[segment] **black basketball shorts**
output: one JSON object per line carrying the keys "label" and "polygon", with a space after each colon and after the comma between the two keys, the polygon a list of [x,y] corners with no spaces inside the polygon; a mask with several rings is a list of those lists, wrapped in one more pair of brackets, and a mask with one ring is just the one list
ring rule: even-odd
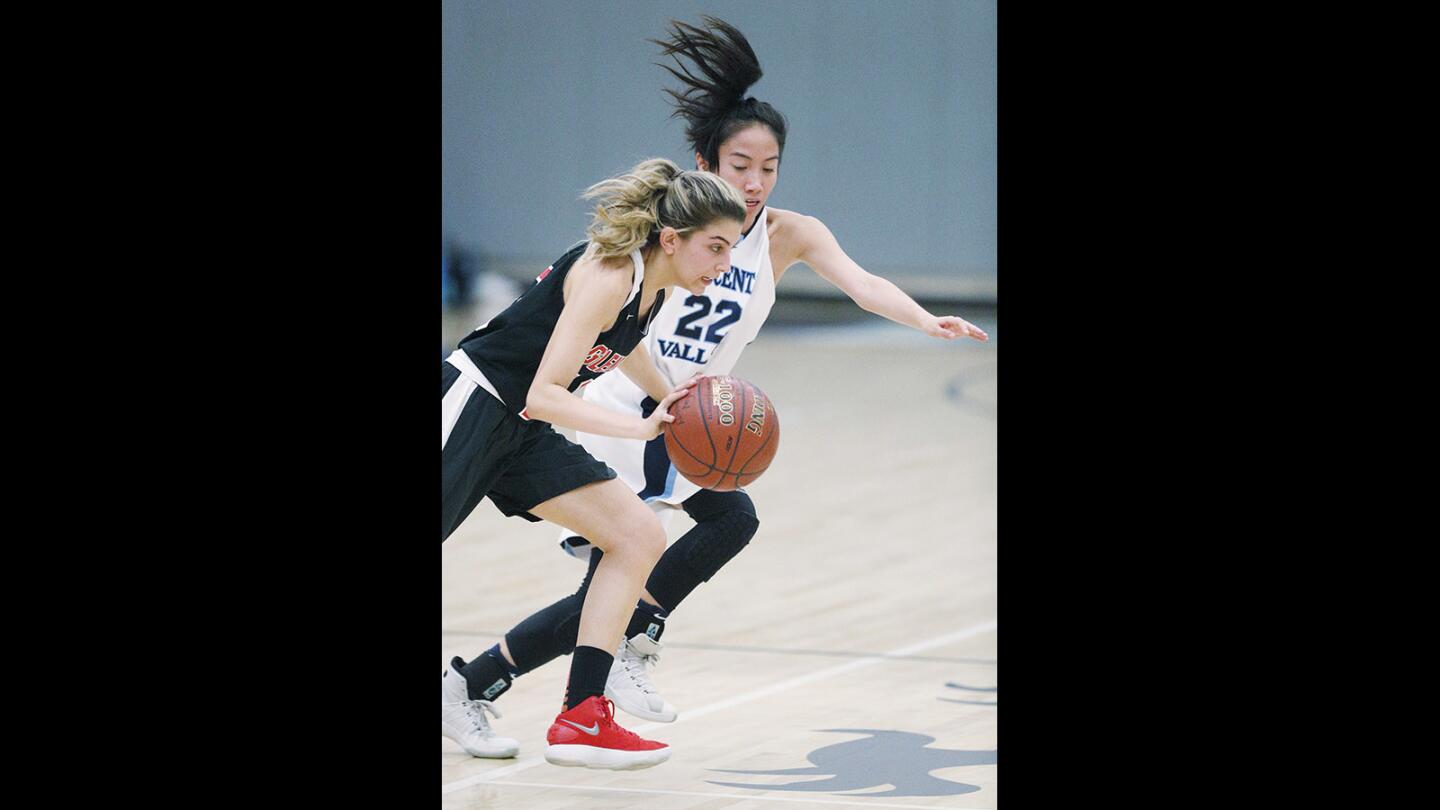
{"label": "black basketball shorts", "polygon": [[503,514],[538,521],[528,510],[542,502],[593,482],[616,478],[615,471],[544,422],[523,420],[449,363],[442,361],[442,543],[463,521],[487,495]]}

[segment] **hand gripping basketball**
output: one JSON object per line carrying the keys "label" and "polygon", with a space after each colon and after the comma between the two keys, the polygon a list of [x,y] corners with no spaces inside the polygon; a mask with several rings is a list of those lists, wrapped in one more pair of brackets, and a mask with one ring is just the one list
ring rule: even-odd
{"label": "hand gripping basketball", "polygon": [[730,491],[746,486],[765,472],[778,450],[779,436],[778,415],[769,399],[759,388],[740,378],[732,376],[700,377],[691,394],[676,401],[670,414],[673,418],[664,431],[666,447],[672,464],[685,478],[702,487],[718,491]]}
{"label": "hand gripping basketball", "polygon": [[674,421],[674,417],[668,411],[676,401],[686,396],[695,385],[698,379],[698,375],[675,387],[665,398],[658,403],[649,416],[644,418],[645,432],[638,437],[646,441],[656,438],[667,425]]}

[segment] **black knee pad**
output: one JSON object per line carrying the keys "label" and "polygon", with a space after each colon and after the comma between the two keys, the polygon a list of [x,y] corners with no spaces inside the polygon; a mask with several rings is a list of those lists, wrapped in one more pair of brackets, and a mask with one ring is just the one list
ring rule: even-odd
{"label": "black knee pad", "polygon": [[514,661],[517,670],[522,674],[530,671],[572,650],[578,633],[579,618],[584,599],[583,594],[571,594],[529,616],[510,630],[505,637],[506,645]]}
{"label": "black knee pad", "polygon": [[742,492],[719,493],[703,491],[685,502],[685,508],[697,521],[694,527],[670,546],[651,572],[646,588],[666,610],[672,611],[702,582],[707,581],[744,548],[758,530],[758,522],[750,498]]}
{"label": "black knee pad", "polygon": [[677,554],[677,561],[681,562],[703,581],[707,581],[742,550],[750,541],[758,529],[758,519],[752,512],[736,509],[710,515],[675,542],[670,550]]}
{"label": "black knee pad", "polygon": [[747,493],[739,490],[723,492],[702,489],[682,503],[682,507],[697,524],[704,522],[707,518],[726,512],[742,512],[753,518],[757,515],[754,505]]}
{"label": "black knee pad", "polygon": [[603,554],[598,548],[592,554],[585,578],[576,592],[527,617],[508,632],[504,639],[519,673],[526,673],[558,657],[572,652],[577,640],[580,615],[589,584]]}
{"label": "black knee pad", "polygon": [[758,529],[758,520],[753,502],[744,491],[719,492],[708,490],[702,490],[684,502],[683,507],[696,523],[696,527],[676,541],[671,548],[678,552],[677,560],[682,562],[704,581],[707,581],[746,546]]}

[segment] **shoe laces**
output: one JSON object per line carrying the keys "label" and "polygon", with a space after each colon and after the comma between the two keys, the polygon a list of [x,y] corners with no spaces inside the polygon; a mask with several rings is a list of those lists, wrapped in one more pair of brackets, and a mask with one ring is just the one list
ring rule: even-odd
{"label": "shoe laces", "polygon": [[497,718],[503,716],[494,703],[488,700],[465,700],[460,702],[465,707],[467,716],[474,725],[475,729],[480,732],[482,736],[489,737],[495,735],[486,716],[487,712]]}
{"label": "shoe laces", "polygon": [[624,649],[624,666],[627,674],[634,683],[646,693],[654,693],[655,689],[648,676],[648,666],[658,666],[659,660],[659,652],[649,653],[642,653],[635,650],[627,643]]}
{"label": "shoe laces", "polygon": [[615,722],[614,715],[614,703],[608,698],[601,697],[601,707],[604,716],[602,720],[616,734],[625,739],[643,741],[643,738],[620,725]]}

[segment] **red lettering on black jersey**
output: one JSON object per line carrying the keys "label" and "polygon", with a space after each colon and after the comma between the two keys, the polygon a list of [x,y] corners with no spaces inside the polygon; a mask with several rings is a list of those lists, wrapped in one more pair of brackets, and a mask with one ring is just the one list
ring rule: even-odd
{"label": "red lettering on black jersey", "polygon": [[537,284],[545,278],[553,269],[553,264],[545,269],[542,273],[537,276],[536,281]]}
{"label": "red lettering on black jersey", "polygon": [[605,345],[597,345],[590,350],[583,364],[584,367],[593,371],[595,370],[599,363],[603,361],[611,352]]}
{"label": "red lettering on black jersey", "polygon": [[584,362],[584,368],[597,373],[604,373],[611,370],[624,360],[626,356],[614,353],[607,347],[603,345],[597,345],[591,349]]}

